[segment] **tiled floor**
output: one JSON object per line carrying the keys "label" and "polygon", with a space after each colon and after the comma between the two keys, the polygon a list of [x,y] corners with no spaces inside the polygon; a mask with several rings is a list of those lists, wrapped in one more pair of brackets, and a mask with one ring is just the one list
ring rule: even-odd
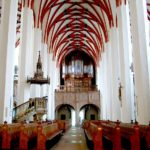
{"label": "tiled floor", "polygon": [[61,138],[61,140],[52,148],[50,149],[53,150],[88,150],[86,143],[85,137],[84,136],[84,132],[82,128],[78,127],[71,127]]}

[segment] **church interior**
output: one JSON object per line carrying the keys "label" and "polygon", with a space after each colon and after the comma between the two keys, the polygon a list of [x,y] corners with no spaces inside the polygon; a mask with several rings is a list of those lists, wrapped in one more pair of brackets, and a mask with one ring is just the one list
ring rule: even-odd
{"label": "church interior", "polygon": [[0,149],[4,149],[57,150],[92,150],[150,150],[150,0],[0,0]]}

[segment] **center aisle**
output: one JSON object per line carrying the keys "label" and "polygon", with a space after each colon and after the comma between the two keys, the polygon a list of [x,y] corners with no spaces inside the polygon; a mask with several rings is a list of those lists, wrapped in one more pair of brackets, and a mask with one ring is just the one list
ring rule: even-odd
{"label": "center aisle", "polygon": [[86,142],[83,129],[79,127],[71,127],[61,138],[59,142],[53,147],[49,150],[88,150],[86,143]]}

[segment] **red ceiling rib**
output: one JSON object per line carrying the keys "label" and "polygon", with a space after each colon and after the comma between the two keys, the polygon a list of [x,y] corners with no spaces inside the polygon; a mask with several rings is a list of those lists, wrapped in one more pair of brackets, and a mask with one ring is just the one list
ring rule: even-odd
{"label": "red ceiling rib", "polygon": [[150,3],[147,3],[147,11],[148,19],[150,22]]}

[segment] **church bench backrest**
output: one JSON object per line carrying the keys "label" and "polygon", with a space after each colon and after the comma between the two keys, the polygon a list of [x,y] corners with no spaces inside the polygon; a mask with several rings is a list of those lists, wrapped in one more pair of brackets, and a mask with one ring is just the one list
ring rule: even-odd
{"label": "church bench backrest", "polygon": [[84,130],[86,130],[86,134],[88,134],[87,137],[88,135],[89,139],[93,141],[94,146],[94,150],[102,150],[103,149],[102,140],[102,128],[99,126],[98,126],[92,122],[89,122],[88,127]]}
{"label": "church bench backrest", "polygon": [[20,129],[20,138],[19,145],[19,149],[28,149],[28,148],[30,145],[29,143],[33,143],[32,144],[30,144],[35,147],[37,145],[34,145],[37,137],[37,128],[38,124],[36,123],[32,123],[28,124],[21,124]]}
{"label": "church bench backrest", "polygon": [[82,123],[82,128],[85,129],[87,129],[89,127],[90,123],[90,121],[86,120]]}
{"label": "church bench backrest", "polygon": [[2,132],[3,124],[0,124],[0,149],[2,146]]}
{"label": "church bench backrest", "polygon": [[54,122],[56,123],[48,124],[39,124],[37,127],[37,132],[38,132],[37,136],[38,134],[37,139],[37,150],[39,149],[40,150],[44,150],[46,149],[45,144],[46,144],[46,140],[48,140],[55,137],[56,135],[61,133],[63,131],[60,129],[59,128],[58,122]]}
{"label": "church bench backrest", "polygon": [[2,148],[5,149],[11,148],[11,143],[14,144],[13,140],[14,141],[15,141],[16,144],[19,144],[19,141],[17,141],[19,138],[19,132],[20,124],[18,123],[14,124],[10,124],[4,123],[3,127],[2,128]]}
{"label": "church bench backrest", "polygon": [[145,144],[147,145],[145,145],[147,149],[150,149],[150,125],[142,125],[138,126],[140,127],[140,138],[145,140]]}
{"label": "church bench backrest", "polygon": [[66,120],[64,121],[65,125],[64,128],[65,130],[63,131],[67,131],[71,126],[71,121],[69,119],[68,121]]}
{"label": "church bench backrest", "polygon": [[29,138],[30,138],[34,137],[37,133],[37,129],[35,128],[39,125],[36,123],[33,123],[29,124],[25,124],[25,133],[26,131]]}
{"label": "church bench backrest", "polygon": [[135,125],[129,124],[125,124],[121,123],[120,125],[121,133],[121,137],[123,137],[129,140],[131,145],[131,150],[136,150],[134,149],[139,150],[140,150],[140,140],[139,125],[137,124],[133,124]]}
{"label": "church bench backrest", "polygon": [[[24,149],[28,149],[29,147],[29,143],[32,143],[33,140],[35,145],[30,144],[36,148],[40,147],[40,150],[42,149],[42,147],[41,142],[43,145],[43,149],[45,149],[45,142],[47,139],[48,138],[54,134],[60,133],[61,129],[59,129],[59,126],[57,122],[55,123],[51,123],[53,124],[48,123],[44,123],[40,124],[36,123],[24,124],[17,123],[13,124],[9,124],[5,123],[4,125],[0,126],[0,132],[2,136],[2,140],[1,144],[3,149],[11,149],[11,143],[15,143],[15,148],[13,144],[13,148]],[[13,141],[15,142],[12,142]]]}
{"label": "church bench backrest", "polygon": [[98,126],[93,123],[90,123],[90,127],[89,125],[88,131],[92,138],[94,138],[95,135],[98,129]]}
{"label": "church bench backrest", "polygon": [[121,150],[121,142],[120,129],[119,124],[111,124],[105,121],[102,121],[98,123],[97,121],[96,124],[99,124],[100,128],[101,126],[103,130],[103,136],[112,142],[113,148],[113,150]]}
{"label": "church bench backrest", "polygon": [[[145,140],[144,143],[145,145],[146,143],[146,148],[149,149],[150,149],[150,125],[139,125],[141,124],[138,125],[139,129],[140,143],[142,143],[143,138]],[[131,129],[133,129],[136,123],[135,124],[133,123],[120,123],[120,125],[125,127],[129,129],[127,130],[132,130],[132,131],[129,132],[133,132],[133,130]]]}
{"label": "church bench backrest", "polygon": [[43,128],[42,132],[47,138],[53,134],[54,133],[60,130],[58,124],[59,123],[54,123],[52,124],[48,124],[41,127]]}

